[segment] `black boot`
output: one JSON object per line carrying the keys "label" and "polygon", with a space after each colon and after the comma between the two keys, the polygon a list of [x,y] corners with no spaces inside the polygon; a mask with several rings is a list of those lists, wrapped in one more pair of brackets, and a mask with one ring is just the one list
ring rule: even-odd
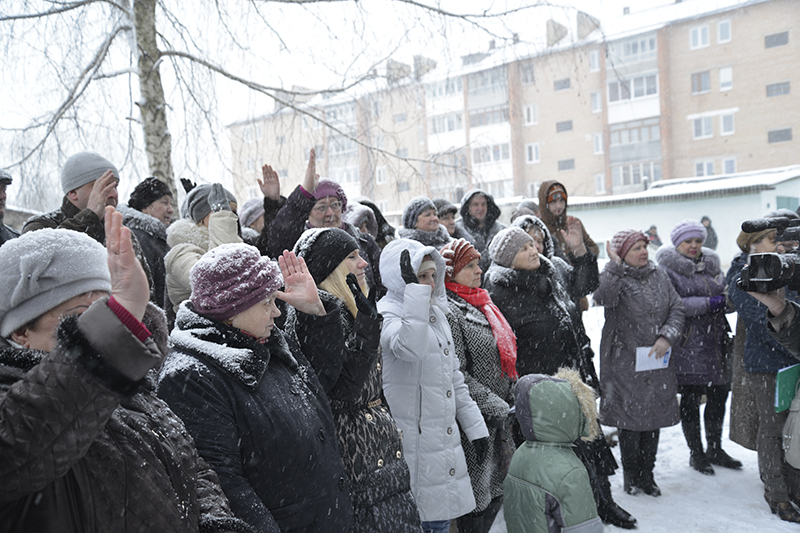
{"label": "black boot", "polygon": [[777,515],[781,520],[794,523],[800,523],[800,513],[794,508],[790,502],[774,502],[768,501],[772,513]]}
{"label": "black boot", "polygon": [[636,495],[640,492],[639,485],[640,459],[640,432],[621,429],[619,429],[619,440],[621,460],[623,468],[624,484],[624,488],[625,492],[632,495]]}
{"label": "black boot", "polygon": [[644,493],[651,496],[657,497],[661,495],[661,491],[655,482],[653,472],[655,464],[659,438],[660,434],[660,430],[641,432],[642,436],[640,442],[641,458],[639,480],[639,486]]}
{"label": "black boot", "polygon": [[731,469],[740,470],[743,466],[741,462],[729,456],[721,447],[721,443],[725,409],[728,393],[726,386],[709,387],[708,399],[705,411],[705,424],[707,446],[706,457],[709,463]]}
{"label": "black boot", "polygon": [[597,507],[598,515],[604,524],[611,524],[624,529],[634,529],[638,526],[636,519],[614,502],[611,492],[610,483],[607,476],[602,475],[598,475],[598,490],[595,496],[597,503]]}
{"label": "black boot", "polygon": [[685,438],[690,451],[690,466],[699,472],[706,475],[714,475],[714,470],[707,458],[703,450],[703,446],[700,431],[700,420],[684,420],[682,422],[682,427]]}

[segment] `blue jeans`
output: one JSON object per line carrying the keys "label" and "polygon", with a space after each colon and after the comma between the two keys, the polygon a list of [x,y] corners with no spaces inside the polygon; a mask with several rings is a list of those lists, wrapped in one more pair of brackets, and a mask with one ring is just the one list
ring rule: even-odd
{"label": "blue jeans", "polygon": [[422,529],[424,533],[448,533],[450,526],[450,520],[440,520],[438,521],[421,522]]}

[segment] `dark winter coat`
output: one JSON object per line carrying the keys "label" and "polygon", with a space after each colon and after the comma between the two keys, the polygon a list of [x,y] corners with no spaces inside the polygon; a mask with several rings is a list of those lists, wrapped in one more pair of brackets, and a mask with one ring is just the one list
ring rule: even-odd
{"label": "dark winter coat", "polygon": [[718,239],[717,234],[710,222],[708,227],[706,227],[707,236],[704,242],[704,246],[716,251],[718,244]]}
{"label": "dark winter coat", "polygon": [[414,228],[407,228],[401,227],[398,231],[399,238],[405,238],[418,241],[426,246],[432,246],[439,250],[447,244],[453,239],[445,227],[440,224],[438,230],[433,232],[421,230]]}
{"label": "dark winter coat", "polygon": [[456,224],[452,237],[452,239],[457,240],[462,238],[474,246],[476,245],[475,238],[463,227]]}
{"label": "dark winter coat", "polygon": [[120,321],[101,298],[81,316],[66,318],[59,327],[57,348],[50,353],[9,346],[4,340],[0,353],[0,519],[3,531],[68,533],[105,532],[183,532],[250,531],[244,523],[234,518],[214,472],[199,456],[181,420],[151,392],[143,376],[163,359],[152,338],[142,344]]}
{"label": "dark winter coat", "polygon": [[263,202],[264,208],[264,213],[263,217],[264,223],[262,229],[254,243],[263,256],[268,256],[268,240],[272,224],[281,208],[286,204],[287,198],[281,195],[278,200],[273,200],[269,198],[265,197]]}
{"label": "dark winter coat", "polygon": [[682,336],[673,348],[672,353],[678,385],[723,385],[729,382],[723,371],[726,364],[726,343],[730,329],[723,310],[710,311],[710,298],[725,293],[724,279],[720,269],[720,257],[710,249],[703,247],[701,256],[695,261],[683,255],[671,245],[659,249],[656,259],[660,267],[666,271],[676,291],[681,298],[685,311],[685,321]]}
{"label": "dark winter coat", "polygon": [[777,333],[770,323],[768,329],[769,335],[789,351],[795,358],[800,359],[800,306],[796,302],[788,301],[786,312],[793,314],[793,318],[789,324]]}
{"label": "dark winter coat", "polygon": [[131,229],[139,242],[144,257],[148,265],[153,278],[153,288],[151,292],[155,295],[155,303],[160,307],[165,310],[171,307],[167,293],[166,284],[166,272],[164,259],[169,250],[167,242],[167,229],[161,221],[156,218],[124,205],[119,205],[118,210],[123,216],[123,224]]}
{"label": "dark winter coat", "polygon": [[95,240],[103,244],[105,243],[104,223],[95,212],[87,208],[80,210],[64,195],[61,208],[51,212],[29,218],[23,226],[22,233],[48,228],[63,228],[87,234]]}
{"label": "dark winter coat", "polygon": [[[567,221],[568,201],[562,214],[558,216],[553,215],[547,207],[547,194],[554,185],[560,185],[566,189],[561,183],[555,180],[551,180],[541,183],[538,194],[539,198],[540,214],[539,218],[546,224],[558,249],[565,250],[565,242],[561,230],[567,231],[568,227]],[[596,257],[599,255],[599,247],[588,234],[585,227],[582,224],[583,239],[588,251]],[[556,252],[559,256],[562,252]]]}
{"label": "dark winter coat", "polygon": [[528,374],[542,374],[553,375],[563,366],[580,370],[582,366],[582,341],[575,326],[579,311],[563,286],[552,262],[540,254],[540,267],[534,271],[510,269],[493,263],[485,275],[485,287],[517,335],[517,369],[520,376]]}
{"label": "dark winter coat", "polygon": [[[487,249],[493,238],[498,232],[507,227],[498,220],[502,212],[495,202],[492,196],[480,189],[472,189],[466,193],[462,201],[460,212],[461,218],[456,221],[456,229],[461,228],[472,236],[474,246],[482,256],[479,264],[484,273],[488,269],[491,262]],[[487,214],[484,222],[484,226],[479,226],[479,222],[469,213],[469,204],[471,200],[477,194],[481,194],[487,199]]]}
{"label": "dark winter coat", "polygon": [[2,220],[0,218],[0,246],[1,246],[10,240],[19,237],[20,233],[16,230],[6,225],[2,224]]}
{"label": "dark winter coat", "polygon": [[[275,258],[280,256],[284,250],[292,250],[295,244],[305,230],[309,228],[306,221],[317,200],[306,195],[298,185],[287,199],[285,204],[278,212],[270,227],[267,242],[267,256]],[[367,263],[366,274],[370,288],[375,286],[378,291],[377,295],[379,299],[385,292],[380,278],[379,263],[381,250],[371,235],[363,233],[350,223],[343,222],[341,228],[349,233],[358,243],[360,255]]]}
{"label": "dark winter coat", "polygon": [[676,377],[673,363],[666,369],[635,372],[635,353],[637,347],[652,347],[660,335],[674,347],[679,341],[684,322],[684,306],[665,271],[660,269],[650,260],[646,266],[639,268],[610,261],[600,275],[600,286],[594,294],[594,302],[605,307],[605,321],[602,334],[600,360],[600,379],[603,392],[600,407],[601,419],[605,425],[636,431],[648,431],[677,424],[679,420]]}
{"label": "dark winter coat", "polygon": [[[328,337],[325,353],[305,346],[312,338],[298,333],[298,312],[289,306],[286,327],[287,335],[296,340],[305,353],[310,353],[309,361],[316,372],[330,402],[336,427],[341,458],[350,481],[354,510],[354,532],[420,532],[419,513],[410,488],[410,473],[402,452],[401,435],[383,397],[380,344],[382,317],[374,318],[360,312],[355,318],[334,295],[322,290],[318,290],[327,312],[340,317],[343,334],[340,338]],[[307,317],[310,326],[314,327],[317,317]]]}
{"label": "dark winter coat", "polygon": [[[159,375],[158,393],[184,421],[201,454],[217,473],[235,514],[262,532],[348,531],[352,526],[352,505],[336,442],[336,432],[330,407],[315,373],[297,345],[276,328],[264,345],[236,329],[196,313],[188,301],[179,308],[175,328],[170,337],[173,347]],[[307,346],[323,352],[314,356],[323,358],[327,339],[343,335],[337,315],[329,315],[316,321],[316,328],[307,328],[306,315],[301,315],[299,322],[304,335],[310,336]]]}
{"label": "dark winter coat", "polygon": [[[740,253],[735,256],[726,277],[728,288],[728,297],[733,303],[739,316],[743,319],[746,329],[746,336],[744,352],[745,371],[749,373],[774,373],[782,368],[798,363],[786,348],[769,335],[767,328],[767,315],[766,306],[738,288],[737,284],[743,268],[748,262],[748,254]],[[798,301],[797,293],[787,289],[786,296],[787,300]]]}
{"label": "dark winter coat", "polygon": [[[514,405],[513,380],[502,372],[499,350],[488,321],[483,313],[448,289],[447,293],[449,310],[447,317],[451,330],[456,353],[460,361],[460,368],[472,398],[476,403],[485,419],[507,419],[510,406]],[[514,447],[510,432],[506,426],[499,427],[486,424],[489,431],[489,447],[485,460],[480,463],[473,445],[462,433],[461,443],[465,453],[468,470],[476,503],[476,512],[485,511],[492,499],[503,495],[503,481],[505,477],[507,456]]]}

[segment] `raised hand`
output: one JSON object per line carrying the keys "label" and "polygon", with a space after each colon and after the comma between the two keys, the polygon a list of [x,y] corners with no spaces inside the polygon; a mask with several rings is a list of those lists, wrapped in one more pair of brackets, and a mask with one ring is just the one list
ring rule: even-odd
{"label": "raised hand", "polygon": [[410,252],[407,250],[402,250],[400,257],[400,265],[401,275],[406,284],[419,283],[418,278],[411,264],[410,256]]}
{"label": "raised hand", "polygon": [[358,311],[376,319],[379,315],[375,301],[375,291],[374,286],[369,293],[369,297],[366,297],[363,293],[356,277],[353,273],[348,273],[346,277],[346,281],[354,297]]}
{"label": "raised hand", "polygon": [[146,275],[140,262],[134,254],[130,229],[122,225],[123,216],[112,207],[108,205],[105,209],[104,217],[105,237],[113,298],[136,318],[141,322],[149,299],[149,287]]}
{"label": "raised hand", "polygon": [[[115,206],[117,194],[116,192],[118,181],[115,177],[112,170],[107,170],[103,175],[94,182],[88,199],[87,208],[93,211],[99,218],[104,216],[104,211],[107,205]],[[113,205],[108,202],[110,198],[114,199]]]}
{"label": "raised hand", "polygon": [[619,255],[615,252],[613,250],[611,246],[610,241],[606,241],[606,248],[607,254],[610,260],[614,261],[615,263],[619,264],[623,263]]}
{"label": "raised hand", "polygon": [[319,174],[316,173],[316,157],[315,150],[313,147],[310,151],[309,160],[306,172],[302,186],[307,192],[312,193],[315,191],[319,183]]}
{"label": "raised hand", "polygon": [[587,252],[583,237],[583,231],[581,221],[574,217],[570,216],[567,219],[567,230],[560,230],[562,236],[569,251],[578,257],[586,254]]}
{"label": "raised hand", "polygon": [[318,294],[316,285],[302,257],[298,258],[292,251],[284,250],[283,255],[278,257],[278,261],[284,281],[284,291],[277,291],[276,296],[301,312],[320,316],[325,315],[325,310]]}
{"label": "raised hand", "polygon": [[280,181],[277,173],[269,164],[264,164],[262,167],[262,172],[263,180],[257,178],[258,185],[264,197],[268,198],[275,201],[279,200],[280,196]]}
{"label": "raised hand", "polygon": [[208,196],[207,201],[212,212],[227,211],[231,211],[230,202],[221,183],[214,183]]}

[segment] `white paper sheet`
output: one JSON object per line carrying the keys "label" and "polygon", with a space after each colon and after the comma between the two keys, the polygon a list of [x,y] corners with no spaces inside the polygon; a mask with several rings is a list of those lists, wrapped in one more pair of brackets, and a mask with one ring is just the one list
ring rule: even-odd
{"label": "white paper sheet", "polygon": [[671,348],[667,350],[667,351],[663,357],[658,357],[655,353],[649,357],[648,354],[652,348],[652,346],[647,347],[636,347],[636,362],[635,371],[638,372],[644,371],[664,369],[668,368],[669,361],[671,354]]}

